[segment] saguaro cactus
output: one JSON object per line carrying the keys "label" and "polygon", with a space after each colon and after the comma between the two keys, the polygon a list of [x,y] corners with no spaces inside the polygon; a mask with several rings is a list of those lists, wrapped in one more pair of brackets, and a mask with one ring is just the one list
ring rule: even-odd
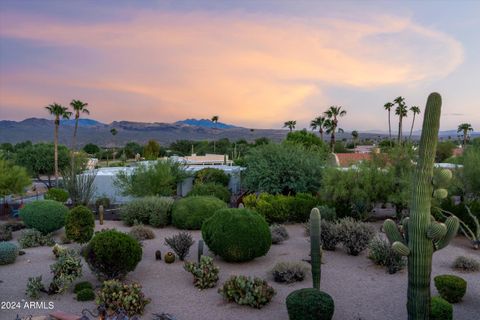
{"label": "saguaro cactus", "polygon": [[400,254],[408,257],[408,296],[407,308],[409,320],[428,320],[430,315],[430,288],[432,261],[433,252],[446,246],[457,233],[459,222],[456,217],[450,217],[443,223],[436,222],[430,213],[432,197],[446,197],[446,189],[433,190],[433,186],[442,188],[451,178],[451,173],[444,171],[439,174],[437,179],[433,178],[434,161],[438,137],[441,109],[441,96],[437,93],[431,93],[428,98],[425,111],[419,150],[419,157],[414,177],[410,206],[410,217],[403,221],[404,235],[401,234],[393,220],[384,221],[384,229],[393,249]]}
{"label": "saguaro cactus", "polygon": [[311,255],[311,266],[313,285],[314,289],[320,290],[321,270],[321,239],[320,235],[321,229],[321,217],[320,212],[318,208],[311,209],[310,218],[310,233]]}

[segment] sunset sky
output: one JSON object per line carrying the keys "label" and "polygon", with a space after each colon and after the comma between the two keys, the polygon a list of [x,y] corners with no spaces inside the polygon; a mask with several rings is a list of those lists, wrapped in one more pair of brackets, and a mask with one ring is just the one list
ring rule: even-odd
{"label": "sunset sky", "polygon": [[387,117],[382,105],[400,95],[404,96],[408,105],[419,105],[423,110],[427,95],[434,90],[443,95],[442,130],[455,129],[459,123],[468,122],[480,132],[480,1],[423,1],[419,3],[400,1],[230,1],[26,1],[1,0],[0,5],[0,119],[19,120],[30,117],[48,117],[43,107],[54,101],[67,105],[71,99],[79,99],[89,103],[92,118],[108,123],[117,120],[153,122],[171,122],[188,118],[209,118],[213,115],[220,115],[220,121],[253,128],[280,128],[285,120],[297,120],[298,128],[306,127],[311,119],[320,114],[330,105],[342,105],[348,112],[339,125],[346,130],[388,130]]}

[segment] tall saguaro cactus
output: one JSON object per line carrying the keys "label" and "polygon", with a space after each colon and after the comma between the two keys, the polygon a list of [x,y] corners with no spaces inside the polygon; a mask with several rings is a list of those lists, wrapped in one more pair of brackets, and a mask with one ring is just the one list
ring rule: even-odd
{"label": "tall saguaro cactus", "polygon": [[318,208],[311,209],[310,218],[310,226],[311,260],[311,265],[313,285],[314,289],[320,290],[321,268],[321,239],[320,235],[321,229],[321,217],[320,212]]}
{"label": "tall saguaro cactus", "polygon": [[451,171],[443,170],[434,179],[433,172],[440,120],[441,108],[441,96],[437,93],[431,93],[428,98],[425,111],[419,150],[419,157],[414,178],[410,206],[410,217],[403,220],[404,235],[401,234],[394,221],[388,219],[384,223],[384,229],[393,249],[400,254],[408,257],[408,277],[407,308],[409,320],[428,320],[430,315],[430,288],[432,261],[433,252],[446,246],[457,233],[459,222],[456,217],[450,217],[443,223],[436,222],[430,213],[432,197],[443,198],[447,196],[447,192],[444,188],[433,191],[434,187],[443,187],[451,178]]}

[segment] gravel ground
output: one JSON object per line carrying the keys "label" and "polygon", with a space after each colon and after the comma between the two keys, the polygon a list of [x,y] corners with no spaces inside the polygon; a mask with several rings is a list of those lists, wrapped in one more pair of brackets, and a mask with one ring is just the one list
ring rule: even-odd
{"label": "gravel ground", "polygon": [[[290,239],[280,245],[273,245],[267,256],[259,258],[247,263],[235,264],[223,262],[218,256],[214,261],[220,268],[220,285],[230,276],[242,274],[267,278],[277,293],[272,302],[260,310],[225,302],[217,292],[217,288],[200,291],[193,286],[191,275],[183,270],[183,264],[177,260],[174,264],[168,265],[161,261],[155,261],[154,252],[159,248],[163,254],[169,250],[163,243],[165,238],[179,231],[174,228],[155,229],[156,239],[144,241],[143,258],[135,270],[127,276],[127,280],[140,282],[147,297],[152,299],[141,319],[151,319],[151,314],[165,312],[175,315],[178,320],[197,320],[201,319],[216,320],[264,319],[288,320],[285,299],[288,294],[297,289],[311,286],[311,278],[309,274],[303,282],[287,285],[275,283],[267,273],[276,262],[284,260],[299,260],[308,258],[309,246],[301,225],[288,225]],[[387,274],[383,268],[375,266],[366,256],[365,252],[356,257],[349,256],[340,247],[334,252],[325,252],[322,268],[322,289],[333,296],[335,303],[335,320],[391,320],[406,319],[406,297],[407,275],[405,270],[393,275]],[[49,265],[55,261],[50,247],[25,249],[26,254],[18,257],[14,264],[0,267],[0,302],[21,301],[22,310],[8,310],[0,309],[0,320],[14,319],[17,314],[22,316],[47,314],[50,310],[34,309],[23,309],[24,299],[28,300],[24,294],[26,284],[28,277],[42,275],[45,283],[49,283],[51,279]],[[454,305],[454,319],[461,320],[480,319],[480,273],[458,273],[450,268],[455,256],[464,255],[480,258],[480,253],[472,250],[464,238],[456,238],[452,244],[434,255],[433,276],[444,273],[461,275],[468,283],[467,292],[462,302]],[[71,292],[63,295],[51,296],[43,295],[39,301],[44,302],[47,309],[49,302],[53,302],[54,309],[79,314],[84,308],[92,309],[96,306],[91,302],[77,302]],[[97,224],[96,229],[114,228],[124,231],[130,230],[119,222],[107,221],[102,227]],[[84,275],[83,279],[99,284],[84,262]],[[196,260],[196,243],[192,248],[188,259]],[[191,232],[195,240],[200,239],[200,231]],[[20,231],[14,233],[14,241],[19,237]],[[436,290],[432,284],[432,293],[436,295]],[[374,224],[379,231],[380,224]],[[79,248],[75,244],[67,246]]]}

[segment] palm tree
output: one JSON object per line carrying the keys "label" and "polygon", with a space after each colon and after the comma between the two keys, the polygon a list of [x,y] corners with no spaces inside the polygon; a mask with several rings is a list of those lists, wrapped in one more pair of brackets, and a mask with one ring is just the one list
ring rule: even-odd
{"label": "palm tree", "polygon": [[310,126],[312,130],[314,130],[318,129],[322,141],[323,141],[324,125],[326,118],[321,116],[318,116],[310,122]]}
{"label": "palm tree", "polygon": [[355,130],[351,132],[351,133],[353,140],[354,147],[355,149],[356,142],[359,136],[359,135],[358,131]]}
{"label": "palm tree", "polygon": [[[216,127],[219,120],[219,116],[215,115],[213,116],[212,116],[211,120],[213,124],[214,132],[215,134]],[[216,150],[216,140],[214,136],[213,145],[214,149],[213,151],[215,154]]]}
{"label": "palm tree", "polygon": [[58,131],[60,123],[60,119],[69,119],[72,114],[68,109],[68,108],[56,103],[54,103],[45,107],[49,112],[49,113],[55,117],[54,125],[54,164],[55,184],[58,188]]}
{"label": "palm tree", "polygon": [[410,140],[411,140],[414,124],[415,123],[415,119],[417,114],[420,114],[421,111],[419,107],[417,106],[412,106],[411,105],[410,110],[413,114],[413,118],[410,132],[409,139]]}
{"label": "palm tree", "polygon": [[74,112],[75,116],[75,125],[74,130],[72,148],[74,152],[76,149],[76,141],[78,126],[79,119],[80,117],[80,113],[84,113],[88,115],[90,114],[89,110],[85,108],[88,106],[88,103],[85,103],[79,100],[72,100],[70,104]]}
{"label": "palm tree", "polygon": [[338,118],[341,117],[345,116],[347,112],[344,110],[342,110],[342,106],[330,106],[330,108],[324,113],[328,119],[330,121],[328,125],[330,130],[329,129],[331,136],[331,141],[330,143],[332,152],[334,151],[335,141],[335,137],[336,129],[338,126]]}
{"label": "palm tree", "polygon": [[283,128],[284,128],[288,127],[291,133],[292,132],[294,128],[295,129],[296,124],[296,120],[291,120],[284,122]]}
{"label": "palm tree", "polygon": [[[110,131],[111,135],[112,133],[113,139],[118,133],[118,131],[114,128],[113,127]],[[115,161],[115,138],[113,142],[113,151],[112,155],[113,157],[113,161]],[[108,158],[107,161],[108,163]]]}
{"label": "palm tree", "polygon": [[398,132],[397,143],[400,144],[402,137],[402,130],[403,118],[407,116],[408,110],[405,103],[405,98],[404,98],[400,96],[395,99],[394,98],[394,103],[398,105],[397,106],[395,110],[395,114],[399,116],[399,127]]}
{"label": "palm tree", "polygon": [[458,126],[457,133],[462,133],[463,135],[463,147],[465,148],[466,143],[469,131],[473,131],[473,127],[468,123],[463,123]]}
{"label": "palm tree", "polygon": [[388,117],[389,133],[389,137],[390,141],[392,139],[391,134],[391,109],[394,105],[393,103],[389,102],[388,102],[384,104],[384,109],[388,111]]}

